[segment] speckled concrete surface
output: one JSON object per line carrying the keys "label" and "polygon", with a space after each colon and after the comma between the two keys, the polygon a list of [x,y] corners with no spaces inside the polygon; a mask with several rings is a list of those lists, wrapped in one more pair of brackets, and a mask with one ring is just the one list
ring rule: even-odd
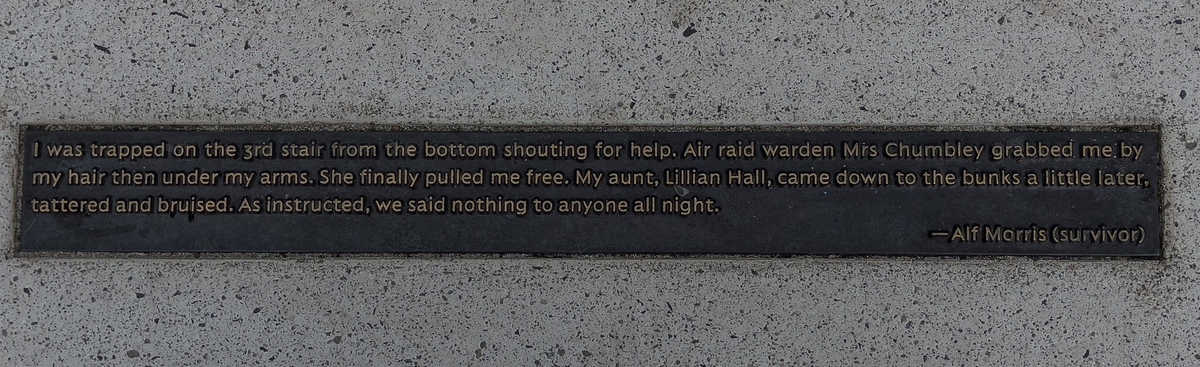
{"label": "speckled concrete surface", "polygon": [[[924,258],[836,259],[491,258],[107,259],[27,258],[14,255],[8,238],[0,267],[0,365],[692,365],[1200,365],[1200,196],[1200,69],[1200,8],[1187,1],[892,2],[847,5],[840,1],[592,1],[588,2],[480,1],[263,1],[127,2],[0,1],[0,154],[5,178],[13,182],[17,127],[26,124],[220,124],[325,122],[490,124],[915,125],[1162,125],[1166,258],[1148,261]],[[12,185],[0,187],[0,229],[11,234]]]}

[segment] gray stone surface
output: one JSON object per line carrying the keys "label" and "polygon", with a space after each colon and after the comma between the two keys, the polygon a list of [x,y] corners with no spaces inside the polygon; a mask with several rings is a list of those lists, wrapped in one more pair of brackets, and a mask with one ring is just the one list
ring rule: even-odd
{"label": "gray stone surface", "polygon": [[[13,254],[13,241],[5,236],[0,273],[0,365],[310,365],[846,365],[1200,365],[1200,221],[1197,144],[1200,140],[1200,8],[1185,1],[893,2],[854,5],[839,1],[600,1],[578,2],[492,1],[262,1],[128,2],[15,0],[0,2],[0,151],[3,177],[13,183],[17,127],[28,124],[221,124],[329,122],[400,124],[900,125],[1162,125],[1166,258],[1151,261],[990,258],[739,259],[382,257],[257,259],[29,258]],[[0,186],[0,230],[12,233],[13,185]]]}

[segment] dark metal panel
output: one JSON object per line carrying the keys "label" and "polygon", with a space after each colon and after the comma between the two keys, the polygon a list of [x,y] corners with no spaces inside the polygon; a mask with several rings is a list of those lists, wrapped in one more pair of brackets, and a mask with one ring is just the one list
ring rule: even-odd
{"label": "dark metal panel", "polygon": [[[817,254],[1159,256],[1161,252],[1158,134],[1151,132],[562,132],[267,131],[55,131],[33,128],[25,132],[19,238],[21,251],[210,252],[353,252]],[[562,200],[618,200],[629,205],[622,213],[565,214],[557,211]],[[632,179],[649,179],[650,186],[581,185],[575,173],[589,170],[607,176],[622,171]],[[426,158],[427,144],[465,155],[453,145],[495,146],[497,158]],[[505,149],[512,144],[547,147],[546,154],[573,157],[521,159],[504,157]],[[425,178],[444,177],[455,168],[485,184],[425,187]],[[170,205],[189,205],[194,198],[219,202],[220,213],[192,213]],[[152,172],[153,185],[115,185],[114,177],[133,181],[120,172]],[[345,156],[351,147],[375,146],[377,158],[332,157],[337,143]],[[283,213],[289,206],[315,204],[327,210],[347,205],[345,213]],[[286,180],[303,171],[307,182],[284,186],[262,186],[262,173]],[[185,183],[210,172],[214,184],[164,185],[171,172],[180,172]],[[543,172],[562,172],[566,184],[530,185],[529,179]],[[398,173],[399,185],[364,185],[371,173]],[[323,171],[347,174],[353,185],[319,185]],[[322,147],[319,158],[284,158],[284,151],[299,153],[313,142]],[[807,172],[828,173],[829,184],[787,185],[789,179],[813,179]],[[386,157],[396,144],[416,144],[417,157]],[[119,203],[147,203],[151,213],[115,213]],[[645,153],[671,152],[666,158],[632,158],[632,144],[651,147]],[[768,148],[781,144],[802,157],[766,158]],[[492,173],[515,172],[520,185],[493,184]],[[597,158],[597,143],[622,149],[620,158]],[[168,157],[127,159],[139,145]],[[386,198],[400,200],[403,214],[379,212]],[[443,212],[413,213],[429,197]],[[230,172],[251,172],[255,182],[245,188]],[[688,146],[710,146],[702,157],[683,157]],[[715,172],[717,183],[705,186],[693,172]],[[551,200],[552,213],[535,211],[534,200]],[[232,157],[218,157],[215,141],[232,147]],[[650,213],[633,213],[638,202],[653,203]],[[748,174],[744,186],[730,180],[738,170]],[[105,174],[97,186],[85,184],[93,172]],[[668,202],[695,212],[664,212]],[[884,180],[884,185],[848,184],[852,180]],[[173,157],[195,145],[197,157]],[[954,175],[953,184],[944,181],[932,171]],[[964,172],[987,185],[967,184]],[[722,152],[755,155],[751,158],[722,156]],[[409,188],[407,175],[416,172],[417,183]],[[862,147],[859,157],[850,157],[851,146]],[[827,146],[834,156],[814,157]],[[900,184],[908,171],[915,184]],[[582,153],[561,147],[579,145]],[[260,156],[244,160],[256,148]],[[68,149],[81,157],[63,157]]]}

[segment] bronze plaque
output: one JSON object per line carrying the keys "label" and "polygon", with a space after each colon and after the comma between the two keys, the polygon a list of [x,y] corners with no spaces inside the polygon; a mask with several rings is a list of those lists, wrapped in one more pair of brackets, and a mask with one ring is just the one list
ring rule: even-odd
{"label": "bronze plaque", "polygon": [[18,236],[21,251],[210,252],[578,253],[1160,256],[1161,252],[1159,142],[1155,132],[840,132],[836,131],[678,132],[180,131],[59,131],[35,127],[24,130]]}

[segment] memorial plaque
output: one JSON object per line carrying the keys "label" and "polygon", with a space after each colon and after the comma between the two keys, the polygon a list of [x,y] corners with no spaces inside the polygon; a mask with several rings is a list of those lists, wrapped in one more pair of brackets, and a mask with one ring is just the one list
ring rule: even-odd
{"label": "memorial plaque", "polygon": [[580,253],[1157,256],[1161,254],[1159,139],[1155,132],[940,132],[775,131],[625,132],[229,131],[60,131],[35,126],[24,130],[18,237],[21,251],[199,252]]}

